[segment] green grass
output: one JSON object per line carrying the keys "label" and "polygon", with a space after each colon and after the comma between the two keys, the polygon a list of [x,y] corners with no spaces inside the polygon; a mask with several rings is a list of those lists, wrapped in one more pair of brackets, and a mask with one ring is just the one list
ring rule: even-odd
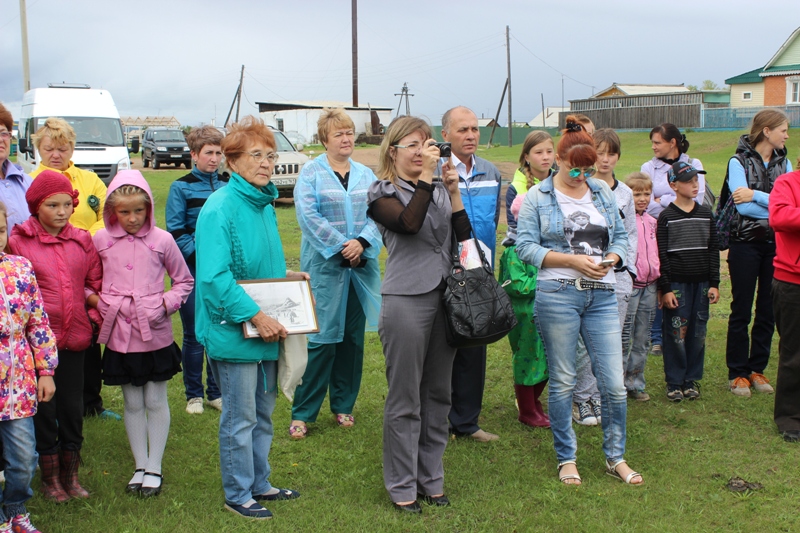
{"label": "green grass", "polygon": [[[224,511],[218,460],[217,433],[218,413],[210,409],[200,416],[186,415],[182,379],[178,375],[169,384],[172,425],[164,462],[164,492],[157,498],[142,501],[123,492],[134,468],[123,424],[92,419],[85,423],[84,465],[80,477],[92,494],[91,499],[59,505],[44,501],[38,493],[28,504],[35,523],[47,532],[252,531],[589,531],[703,532],[708,531],[796,531],[800,479],[796,446],[783,443],[772,422],[772,396],[738,399],[728,393],[724,352],[730,286],[724,273],[723,301],[712,308],[702,398],[693,403],[669,404],[664,397],[661,359],[650,359],[646,373],[652,400],[647,404],[629,403],[627,459],[645,475],[646,483],[641,489],[627,486],[603,474],[602,434],[599,428],[576,427],[579,445],[578,462],[585,484],[577,489],[558,484],[551,434],[543,430],[532,430],[516,422],[509,344],[504,340],[490,346],[481,426],[502,436],[499,442],[487,445],[464,440],[452,441],[445,454],[446,491],[454,505],[444,509],[425,508],[422,517],[406,517],[393,510],[383,487],[381,459],[382,408],[386,392],[382,351],[376,333],[367,333],[363,385],[355,411],[357,425],[349,430],[338,429],[326,403],[305,441],[292,441],[287,434],[291,405],[280,396],[274,416],[276,434],[270,457],[273,484],[300,490],[302,498],[269,506],[276,516],[269,524],[249,522]],[[734,149],[737,133],[691,133],[692,151],[721,182],[725,162]],[[277,208],[288,265],[298,266],[300,234],[291,205]],[[620,176],[649,159],[649,144],[645,134],[624,134]],[[163,224],[163,208],[170,182],[186,171],[144,171],[155,193],[158,221]],[[763,491],[738,496],[723,487],[732,475],[765,485]],[[103,393],[107,407],[122,413],[123,403],[119,387],[107,387]],[[493,160],[515,160],[513,151],[499,147],[481,154]],[[775,362],[766,369],[769,378],[775,380]],[[180,343],[180,322],[175,316],[175,332]]]}

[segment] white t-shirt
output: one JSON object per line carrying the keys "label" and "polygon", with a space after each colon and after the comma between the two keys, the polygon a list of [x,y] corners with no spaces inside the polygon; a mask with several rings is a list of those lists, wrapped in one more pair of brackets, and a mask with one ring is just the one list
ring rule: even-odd
{"label": "white t-shirt", "polygon": [[[565,234],[570,244],[571,253],[575,255],[589,255],[599,264],[609,243],[608,229],[605,219],[596,208],[592,201],[591,190],[587,190],[586,194],[580,199],[572,198],[554,189],[559,206],[563,214]],[[538,280],[569,279],[575,279],[581,277],[588,279],[575,269],[563,267],[540,268],[538,275]],[[590,280],[608,283],[615,283],[614,270],[610,269],[606,276],[600,280]]]}

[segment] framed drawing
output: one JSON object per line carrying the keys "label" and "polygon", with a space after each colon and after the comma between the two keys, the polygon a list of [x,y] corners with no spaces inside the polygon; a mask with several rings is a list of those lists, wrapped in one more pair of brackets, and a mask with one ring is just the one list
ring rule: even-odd
{"label": "framed drawing", "polygon": [[[265,314],[275,319],[285,327],[289,335],[296,334],[317,333],[319,329],[316,313],[313,303],[310,282],[304,279],[297,279],[283,278],[281,279],[264,279],[240,281],[237,282],[254,301]],[[245,338],[254,338],[259,337],[257,328],[248,320],[243,325]]]}

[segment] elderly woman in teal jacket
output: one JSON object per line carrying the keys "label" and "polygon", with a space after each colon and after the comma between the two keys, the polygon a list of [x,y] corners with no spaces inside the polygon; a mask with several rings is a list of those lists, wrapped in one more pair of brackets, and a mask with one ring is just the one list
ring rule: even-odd
{"label": "elderly woman in teal jacket", "polygon": [[382,245],[382,238],[373,220],[367,217],[367,192],[371,183],[377,179],[371,170],[351,159],[355,138],[353,121],[340,109],[333,109],[323,113],[318,122],[318,135],[327,152],[304,166],[294,191],[296,214],[302,232],[301,269],[310,274],[320,328],[320,332],[309,336],[308,363],[300,385],[296,389],[289,432],[291,437],[301,440],[307,434],[307,422],[315,422],[326,394],[330,389],[330,407],[340,427],[351,427],[354,423],[353,410],[360,387],[363,362],[365,324],[372,331],[376,331],[380,304],[380,272],[377,259]]}
{"label": "elderly woman in teal jacket", "polygon": [[[277,188],[270,181],[277,157],[274,136],[259,118],[245,117],[241,122],[234,124],[222,142],[222,150],[233,173],[228,185],[211,195],[204,205],[197,222],[196,241],[197,266],[196,289],[196,332],[198,340],[205,346],[223,400],[219,431],[220,462],[226,509],[246,518],[267,520],[272,514],[260,504],[267,501],[294,499],[300,495],[296,491],[274,488],[269,481],[271,471],[268,458],[273,436],[272,413],[275,407],[277,386],[277,365],[279,341],[286,338],[286,329],[278,322],[265,314],[236,281],[285,277],[287,271],[273,203],[278,195]],[[244,338],[242,324],[251,320],[262,338]]]}

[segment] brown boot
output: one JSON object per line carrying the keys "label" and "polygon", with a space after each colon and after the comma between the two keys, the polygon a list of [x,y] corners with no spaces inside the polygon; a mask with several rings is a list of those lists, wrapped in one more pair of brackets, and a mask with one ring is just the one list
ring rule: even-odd
{"label": "brown boot", "polygon": [[78,483],[78,470],[80,462],[80,455],[79,451],[73,450],[61,450],[60,455],[60,478],[61,484],[71,498],[89,498],[89,493]]}
{"label": "brown boot", "polygon": [[57,452],[52,454],[43,454],[39,456],[39,464],[41,471],[41,490],[46,498],[59,503],[65,502],[71,498],[63,487],[59,477],[59,457]]}
{"label": "brown boot", "polygon": [[519,412],[518,420],[522,423],[531,427],[549,427],[549,419],[543,420],[540,413],[537,410],[537,404],[536,402],[537,396],[535,392],[537,386],[515,385],[515,391]]}
{"label": "brown boot", "polygon": [[550,420],[548,415],[544,411],[543,406],[539,398],[540,398],[548,381],[544,381],[533,386],[534,394],[535,411],[536,413],[535,423],[536,427],[550,428]]}

